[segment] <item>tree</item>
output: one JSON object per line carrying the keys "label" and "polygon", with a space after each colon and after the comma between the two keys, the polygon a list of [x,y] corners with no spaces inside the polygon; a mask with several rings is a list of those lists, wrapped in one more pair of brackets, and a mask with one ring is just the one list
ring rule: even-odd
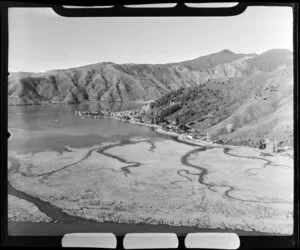
{"label": "tree", "polygon": [[177,115],[175,119],[175,125],[178,126],[180,122],[180,119],[178,115]]}
{"label": "tree", "polygon": [[184,124],[180,124],[179,126],[179,130],[180,129],[186,132],[189,128]]}

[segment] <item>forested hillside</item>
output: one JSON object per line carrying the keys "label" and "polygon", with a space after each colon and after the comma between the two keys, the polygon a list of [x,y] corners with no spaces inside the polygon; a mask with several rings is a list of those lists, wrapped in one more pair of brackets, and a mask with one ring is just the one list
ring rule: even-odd
{"label": "forested hillside", "polygon": [[76,103],[84,101],[119,101],[156,100],[151,105],[150,113],[165,118],[176,120],[181,124],[187,124],[204,132],[209,132],[215,138],[232,143],[241,144],[256,145],[261,138],[277,139],[284,144],[293,144],[293,54],[290,50],[276,49],[259,54],[236,54],[227,50],[180,63],[154,65],[146,64],[116,64],[108,62],[61,70],[53,70],[42,73],[19,72],[10,74],[8,84],[8,105],[19,105],[53,103]]}
{"label": "forested hillside", "polygon": [[181,124],[186,124],[198,129],[204,133],[210,132],[214,139],[220,139],[225,142],[235,144],[257,145],[260,139],[267,138],[281,142],[286,145],[293,145],[293,72],[291,52],[283,50],[272,50],[248,60],[246,73],[236,78],[226,78],[212,79],[203,85],[180,89],[169,93],[152,103],[150,112],[157,114],[162,118],[167,118],[171,120],[176,120]]}
{"label": "forested hillside", "polygon": [[[210,79],[225,77],[235,77],[235,74],[241,74],[234,70],[221,69],[216,68],[208,69],[211,65],[215,66],[241,58],[248,55],[235,54],[226,50],[220,52],[195,59],[192,66],[190,61],[178,63],[161,65],[139,64],[116,64],[109,62],[101,63],[68,69],[48,71],[44,73],[32,73],[26,72],[10,73],[8,81],[8,101],[9,105],[20,105],[45,103],[76,103],[84,101],[125,101],[148,100],[154,100],[171,91],[184,87],[196,86],[205,83]],[[201,66],[202,64],[203,68],[197,68]]]}

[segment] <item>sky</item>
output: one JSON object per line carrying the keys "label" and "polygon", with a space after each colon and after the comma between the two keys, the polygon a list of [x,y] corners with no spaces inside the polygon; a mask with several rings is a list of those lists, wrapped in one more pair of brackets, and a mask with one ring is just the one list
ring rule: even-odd
{"label": "sky", "polygon": [[226,48],[236,53],[261,53],[270,49],[279,48],[293,50],[293,16],[291,7],[259,7],[248,7],[241,15],[230,17],[88,17],[83,18],[63,17],[58,15],[50,8],[10,8],[9,13],[9,71],[42,72],[53,69],[63,69],[101,62],[130,63],[147,63],[151,64],[177,62],[196,58],[205,55],[218,52]]}

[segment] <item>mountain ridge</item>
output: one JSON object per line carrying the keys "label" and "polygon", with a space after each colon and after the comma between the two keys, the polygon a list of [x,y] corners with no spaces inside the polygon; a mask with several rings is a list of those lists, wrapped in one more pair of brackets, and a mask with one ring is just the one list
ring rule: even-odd
{"label": "mountain ridge", "polygon": [[[194,128],[199,130],[203,133],[209,133],[213,139],[217,140],[221,143],[239,145],[258,146],[261,139],[267,139],[276,140],[283,145],[293,145],[293,73],[292,52],[285,50],[272,50],[253,57],[240,59],[230,63],[215,66],[215,72],[220,71],[224,68],[230,73],[231,67],[235,67],[239,68],[238,74],[231,71],[231,77],[210,78],[204,85],[199,85],[194,87],[184,88],[171,92],[152,103],[150,111],[158,115],[161,120],[161,114],[168,114],[164,118],[176,121],[180,124],[189,125]],[[171,105],[172,103],[176,108]]]}
{"label": "mountain ridge", "polygon": [[200,56],[196,58],[179,62],[169,63],[134,63],[130,62],[126,63],[118,63],[110,61],[106,61],[93,63],[85,64],[86,65],[75,66],[68,68],[62,68],[52,69],[44,71],[39,72],[29,71],[13,71],[10,73],[25,73],[40,74],[49,72],[53,71],[70,70],[78,69],[79,68],[91,66],[105,64],[127,65],[140,65],[157,66],[161,66],[171,64],[179,64],[183,62],[186,62],[199,59],[200,58],[207,57],[218,54],[224,53],[228,53],[238,55],[258,55],[255,53],[246,54],[242,53],[237,53],[237,54],[233,52],[228,49],[224,49],[218,52]]}
{"label": "mountain ridge", "polygon": [[184,61],[170,64],[168,65],[178,65],[194,69],[207,69],[215,66],[219,64],[223,64],[229,62],[248,56],[253,56],[257,55],[256,53],[246,54],[239,53],[237,54],[227,49],[224,49],[224,50],[214,53],[207,55],[201,56],[194,59]]}
{"label": "mountain ridge", "polygon": [[[286,58],[283,60],[274,60],[276,53],[292,53],[284,50],[271,50],[256,56],[252,54],[235,54],[227,49],[220,52],[205,56],[196,58],[197,66],[204,57],[204,64],[210,56],[215,64],[219,59],[221,62],[210,68],[189,68],[181,65],[183,63],[167,64],[118,64],[107,62],[92,64],[74,68],[54,70],[47,71],[43,73],[33,73],[27,72],[11,73],[9,77],[8,96],[9,100],[8,105],[17,105],[36,104],[45,102],[64,103],[74,103],[84,101],[122,101],[151,100],[156,99],[164,94],[182,87],[188,87],[203,84],[210,79],[240,77],[244,75],[253,73],[256,69],[256,65],[259,65],[259,70],[269,69],[273,70],[275,66],[284,63],[289,62]],[[272,63],[268,62],[264,57],[272,56]],[[228,54],[231,56],[226,59],[224,64],[224,54]]]}
{"label": "mountain ridge", "polygon": [[[85,101],[140,101],[155,100],[152,105],[159,112],[172,111],[167,118],[174,120],[178,115],[182,124],[189,124],[195,128],[209,133],[215,138],[231,144],[257,145],[259,139],[267,136],[272,139],[277,139],[287,145],[293,145],[293,54],[290,50],[278,49],[273,49],[259,54],[236,54],[227,50],[191,60],[172,64],[117,64],[108,62],[86,65],[74,68],[48,71],[41,73],[19,72],[10,74],[8,80],[8,105],[22,105],[52,103],[77,103]],[[233,131],[226,133],[226,126],[231,126]],[[180,105],[175,108],[169,106],[174,102]],[[199,68],[199,64],[204,66]]]}

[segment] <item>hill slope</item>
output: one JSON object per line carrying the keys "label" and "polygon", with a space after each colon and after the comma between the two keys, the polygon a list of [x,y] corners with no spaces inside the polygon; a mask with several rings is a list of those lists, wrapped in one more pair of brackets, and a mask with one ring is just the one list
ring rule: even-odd
{"label": "hill slope", "polygon": [[257,145],[260,139],[265,138],[276,139],[286,145],[293,145],[293,79],[292,52],[285,50],[272,50],[257,56],[243,60],[237,60],[231,63],[216,66],[214,70],[220,72],[230,72],[230,69],[235,69],[239,68],[239,73],[234,77],[227,77],[209,80],[206,84],[194,87],[186,88],[171,92],[157,100],[151,105],[158,115],[162,111],[168,114],[167,118],[173,120],[177,117],[178,123],[188,124],[204,133],[208,132],[216,139],[221,139],[225,142],[233,144]]}
{"label": "hill slope", "polygon": [[256,54],[236,54],[229,50],[226,49],[219,52],[204,56],[199,57],[195,59],[190,60],[177,63],[167,64],[173,66],[175,65],[185,67],[192,69],[206,69],[214,67],[217,65],[226,63],[234,61],[247,56],[256,56]]}
{"label": "hill slope", "polygon": [[17,105],[32,104],[44,102],[65,103],[69,103],[80,102],[84,100],[128,101],[141,100],[149,100],[156,99],[165,94],[181,87],[187,87],[199,85],[206,82],[210,79],[222,77],[235,77],[234,73],[240,69],[229,69],[234,72],[227,72],[223,69],[207,69],[212,65],[216,65],[242,58],[246,55],[237,54],[224,50],[224,51],[195,59],[192,63],[195,67],[191,67],[191,61],[173,64],[160,65],[138,64],[115,64],[110,62],[94,64],[71,69],[59,70],[53,70],[43,73],[11,73],[8,81],[9,85],[8,87],[9,105]]}
{"label": "hill slope", "polygon": [[[171,119],[178,117],[181,123],[190,124],[204,133],[208,132],[214,137],[231,143],[253,145],[261,138],[277,139],[285,144],[293,144],[293,54],[288,50],[274,49],[258,55],[252,54],[247,55],[234,53],[227,50],[185,62],[161,65],[137,64],[116,64],[109,62],[101,63],[63,70],[53,70],[43,73],[33,73],[23,72],[10,74],[8,85],[8,105],[20,105],[44,103],[74,103],[87,100],[92,101],[119,101],[156,100],[151,107],[159,113],[167,110],[167,117]],[[234,128],[229,132],[225,131],[227,126]],[[170,108],[174,102],[176,106]]]}

